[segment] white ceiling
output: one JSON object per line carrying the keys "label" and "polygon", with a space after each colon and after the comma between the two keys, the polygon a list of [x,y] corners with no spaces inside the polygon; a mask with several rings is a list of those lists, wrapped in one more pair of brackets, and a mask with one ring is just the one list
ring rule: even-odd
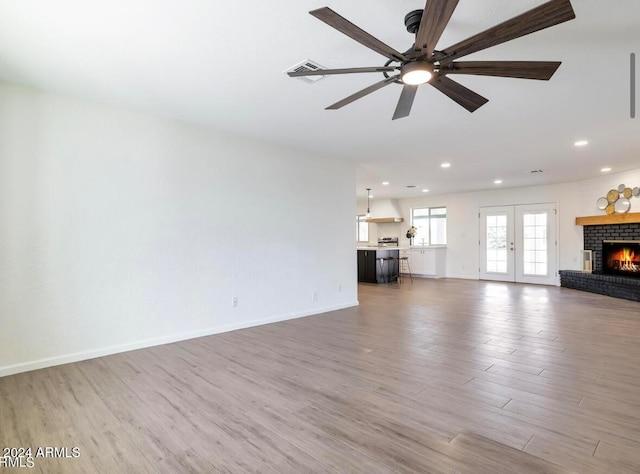
{"label": "white ceiling", "polygon": [[[378,197],[403,197],[421,194],[422,187],[434,193],[494,188],[493,179],[501,178],[505,187],[569,181],[597,176],[605,165],[617,172],[640,166],[640,118],[630,119],[630,53],[640,53],[640,0],[572,0],[577,19],[469,56],[469,60],[558,60],[564,62],[550,82],[486,77],[458,76],[454,79],[491,100],[472,115],[429,85],[420,86],[410,118],[390,121],[401,89],[393,84],[337,111],[324,111],[327,106],[383,78],[375,74],[326,77],[313,85],[284,75],[283,71],[308,57],[329,68],[382,65],[387,60],[309,15],[308,11],[326,5],[396,49],[404,52],[413,43],[403,24],[404,14],[424,6],[424,0],[285,0],[226,2],[215,0],[117,0],[101,2],[82,0],[0,0],[0,80],[167,116],[305,150],[343,157],[358,163],[357,195],[366,196],[366,186]],[[440,49],[541,4],[545,0],[461,0],[439,44]],[[572,146],[577,139],[589,139],[590,146],[578,149]],[[444,160],[453,164],[447,171],[439,167]],[[543,174],[528,174],[533,169],[544,169]],[[392,183],[383,188],[383,179]]]}

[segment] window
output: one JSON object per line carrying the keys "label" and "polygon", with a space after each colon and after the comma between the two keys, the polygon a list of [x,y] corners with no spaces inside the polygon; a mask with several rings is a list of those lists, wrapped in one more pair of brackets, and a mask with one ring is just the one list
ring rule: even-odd
{"label": "window", "polygon": [[356,238],[357,242],[369,242],[369,225],[366,219],[366,215],[356,215]]}
{"label": "window", "polygon": [[412,224],[417,230],[414,240],[414,244],[427,245],[446,245],[446,207],[435,207],[433,208],[418,208],[412,209]]}
{"label": "window", "polygon": [[507,228],[507,215],[486,216],[486,263],[487,273],[508,273],[507,237],[508,233]]}
{"label": "window", "polygon": [[523,215],[523,232],[524,236],[523,240],[524,258],[524,275],[548,276],[547,261],[547,229],[548,225],[547,220],[547,213],[537,213],[535,214],[527,213]]}

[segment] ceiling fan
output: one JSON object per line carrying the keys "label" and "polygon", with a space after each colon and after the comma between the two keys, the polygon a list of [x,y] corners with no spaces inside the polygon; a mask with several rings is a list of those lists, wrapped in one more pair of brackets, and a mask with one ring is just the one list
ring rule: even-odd
{"label": "ceiling fan", "polygon": [[427,0],[425,10],[415,10],[405,15],[405,25],[409,33],[415,34],[415,44],[402,54],[358,27],[326,6],[308,13],[388,59],[384,66],[289,72],[290,77],[363,73],[382,73],[386,78],[326,108],[334,111],[392,83],[403,84],[403,88],[392,120],[409,116],[418,85],[428,83],[472,113],[489,100],[447,77],[454,74],[466,74],[544,80],[549,80],[560,65],[560,62],[529,61],[457,61],[462,57],[546,28],[574,19],[575,15],[570,0],[552,0],[451,46],[437,51],[436,46],[460,0]]}

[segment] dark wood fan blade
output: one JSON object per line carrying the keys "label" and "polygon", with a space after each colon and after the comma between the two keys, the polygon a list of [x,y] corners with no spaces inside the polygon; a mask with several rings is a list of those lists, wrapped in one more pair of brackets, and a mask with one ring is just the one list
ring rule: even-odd
{"label": "dark wood fan blade", "polygon": [[473,112],[489,101],[485,98],[445,76],[441,76],[429,83],[432,84],[431,85],[465,108],[470,112]]}
{"label": "dark wood fan blade", "polygon": [[418,31],[416,34],[415,50],[420,52],[428,58],[432,55],[437,43],[445,29],[457,5],[459,0],[428,0],[422,17]]}
{"label": "dark wood fan blade", "polygon": [[353,102],[358,99],[363,97],[394,82],[398,81],[397,75],[383,80],[357,92],[346,98],[326,108],[326,110],[335,110],[340,108]]}
{"label": "dark wood fan blade", "polygon": [[414,100],[418,86],[414,85],[404,85],[403,89],[393,116],[393,120],[409,116]]}
{"label": "dark wood fan blade", "polygon": [[390,59],[400,62],[409,60],[406,56],[392,48],[355,25],[326,6],[309,12],[310,14],[367,47]]}
{"label": "dark wood fan blade", "polygon": [[549,80],[560,66],[561,62],[523,61],[464,61],[462,62],[452,62],[442,66],[439,71],[440,74],[462,74],[491,76],[542,80]]}
{"label": "dark wood fan blade", "polygon": [[354,73],[364,73],[387,72],[392,72],[398,69],[394,67],[383,67],[362,67],[356,68],[334,69],[320,69],[312,71],[307,70],[303,71],[294,71],[286,73],[291,77],[309,76],[322,75],[349,74]]}
{"label": "dark wood fan blade", "polygon": [[552,0],[535,8],[447,48],[434,56],[443,63],[450,62],[462,57],[517,38],[570,20],[576,18],[570,0]]}

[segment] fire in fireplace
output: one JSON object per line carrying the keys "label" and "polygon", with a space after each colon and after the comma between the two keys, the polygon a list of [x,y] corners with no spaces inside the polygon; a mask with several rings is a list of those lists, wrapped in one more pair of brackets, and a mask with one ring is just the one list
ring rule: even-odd
{"label": "fire in fireplace", "polygon": [[602,261],[603,267],[603,273],[608,274],[630,276],[640,278],[640,241],[625,241],[618,240],[614,241],[603,241]]}

